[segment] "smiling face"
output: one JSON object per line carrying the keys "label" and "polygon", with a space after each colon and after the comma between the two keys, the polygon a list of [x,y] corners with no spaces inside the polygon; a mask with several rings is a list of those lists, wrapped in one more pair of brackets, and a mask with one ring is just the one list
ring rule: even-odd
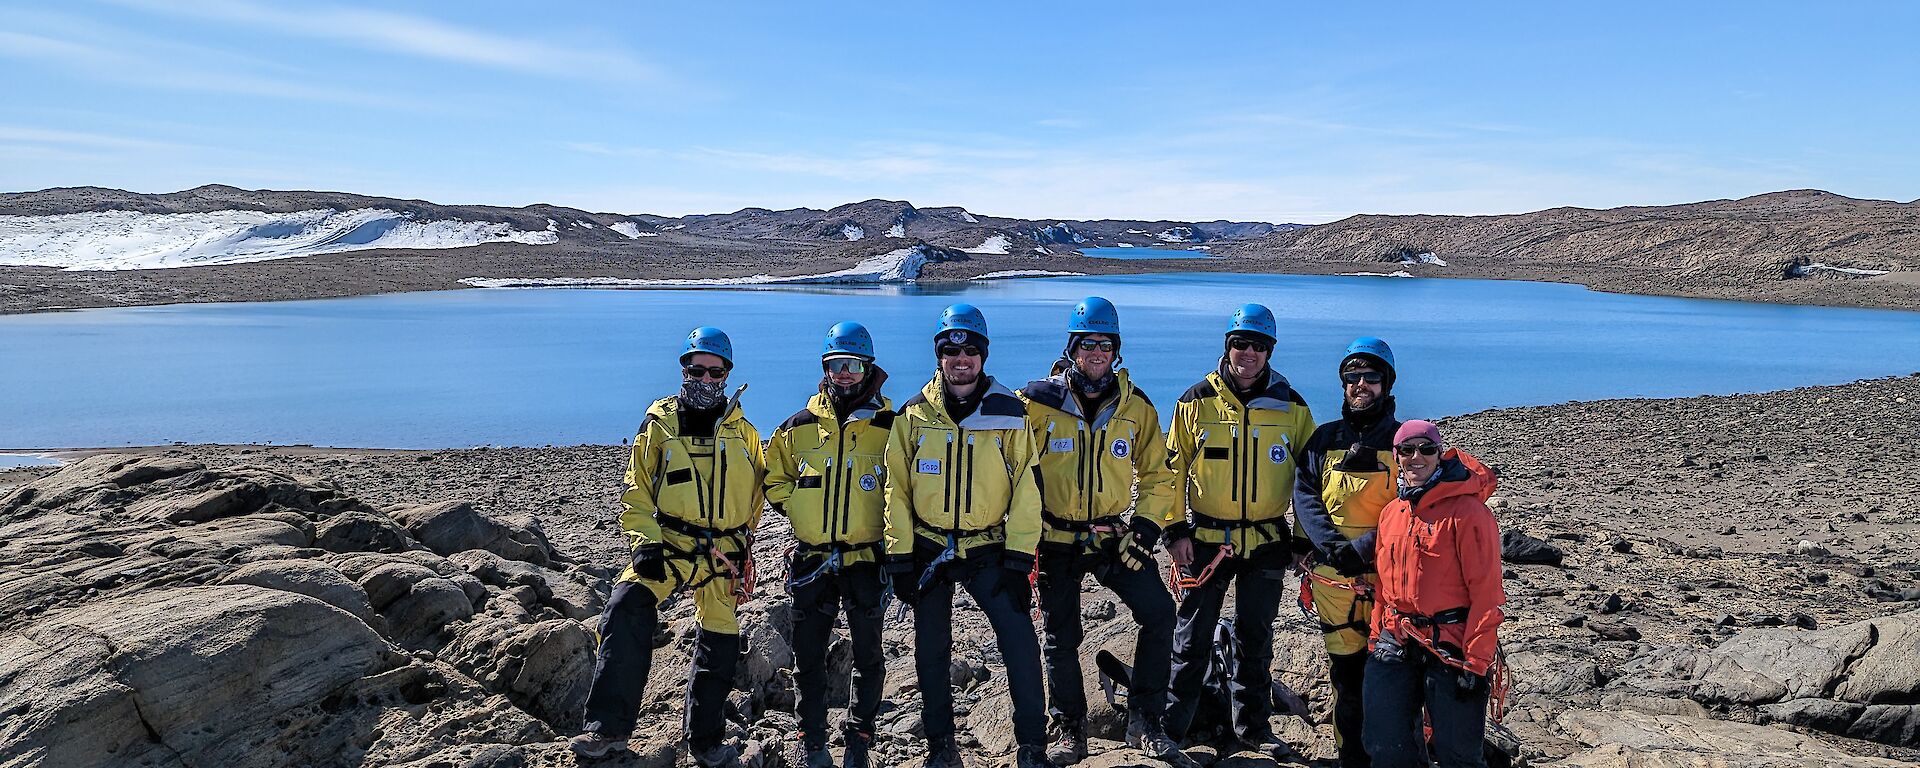
{"label": "smiling face", "polygon": [[1379,401],[1384,391],[1384,381],[1367,381],[1368,375],[1380,373],[1371,363],[1363,359],[1356,359],[1345,367],[1342,371],[1344,402],[1350,408],[1356,411],[1363,411]]}
{"label": "smiling face", "polygon": [[848,358],[842,358],[823,362],[828,380],[833,386],[850,390],[863,383],[866,377],[865,364],[861,361]]}
{"label": "smiling face", "polygon": [[978,348],[971,345],[961,344],[943,344],[939,349],[939,368],[946,383],[951,386],[964,389],[977,383],[982,372],[983,359]]}
{"label": "smiling face", "polygon": [[1227,348],[1228,367],[1231,374],[1244,382],[1252,381],[1267,366],[1272,350],[1271,344],[1264,339],[1248,336],[1235,336],[1229,338]]}
{"label": "smiling face", "polygon": [[1440,462],[1440,446],[1423,437],[1415,437],[1395,446],[1395,456],[1399,465],[1399,476],[1402,484],[1408,487],[1416,487],[1425,484],[1437,470]]}
{"label": "smiling face", "polygon": [[[1104,379],[1111,371],[1115,355],[1111,349],[1100,350],[1101,342],[1112,342],[1113,338],[1105,334],[1096,334],[1083,335],[1072,349],[1072,358],[1075,366],[1083,376],[1093,380]],[[1087,349],[1084,342],[1093,342],[1094,349]]]}

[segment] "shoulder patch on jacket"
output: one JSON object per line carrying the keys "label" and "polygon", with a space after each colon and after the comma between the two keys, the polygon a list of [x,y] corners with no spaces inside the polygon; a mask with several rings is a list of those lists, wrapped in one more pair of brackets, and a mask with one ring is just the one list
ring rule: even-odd
{"label": "shoulder patch on jacket", "polygon": [[895,411],[889,410],[880,410],[874,415],[870,422],[875,428],[886,430],[890,429],[897,415]]}
{"label": "shoulder patch on jacket", "polygon": [[1149,406],[1153,406],[1154,404],[1144,391],[1137,386],[1129,385],[1131,389],[1131,394],[1144,402]]}
{"label": "shoulder patch on jacket", "polygon": [[776,430],[789,430],[801,426],[818,422],[818,416],[810,410],[804,408],[784,421]]}
{"label": "shoulder patch on jacket", "polygon": [[928,402],[927,398],[925,397],[924,393],[916,393],[901,406],[900,411],[902,414],[908,409],[918,405],[924,404]]}
{"label": "shoulder patch on jacket", "polygon": [[994,416],[1003,416],[1024,417],[1026,413],[1026,408],[1024,403],[1009,393],[1002,391],[995,391],[987,394],[982,400],[978,409],[979,413]]}
{"label": "shoulder patch on jacket", "polygon": [[1178,401],[1182,403],[1191,402],[1214,397],[1219,394],[1209,379],[1203,379],[1188,389],[1180,396]]}

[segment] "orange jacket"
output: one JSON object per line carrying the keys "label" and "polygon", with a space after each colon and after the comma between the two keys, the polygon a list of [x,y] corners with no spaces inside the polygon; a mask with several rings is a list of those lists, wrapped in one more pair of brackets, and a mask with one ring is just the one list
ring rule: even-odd
{"label": "orange jacket", "polygon": [[[1430,640],[1435,629],[1448,652],[1463,653],[1468,670],[1485,675],[1498,649],[1497,628],[1504,618],[1500,533],[1495,518],[1485,503],[1497,486],[1492,471],[1474,457],[1455,449],[1446,450],[1437,473],[1441,479],[1412,502],[1397,497],[1380,514],[1375,563],[1380,578],[1372,624],[1374,642],[1383,631],[1394,631],[1404,646],[1421,644],[1409,632]],[[1464,607],[1466,620],[1421,630],[1401,620],[1406,616],[1431,616]]]}

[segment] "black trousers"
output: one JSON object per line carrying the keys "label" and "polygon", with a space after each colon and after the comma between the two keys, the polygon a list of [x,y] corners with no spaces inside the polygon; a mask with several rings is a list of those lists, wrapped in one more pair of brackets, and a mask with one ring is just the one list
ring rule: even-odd
{"label": "black trousers", "polygon": [[1372,765],[1363,742],[1364,702],[1364,681],[1369,655],[1362,653],[1329,656],[1331,685],[1333,692],[1333,722],[1335,728],[1340,768],[1368,768]]}
{"label": "black trousers", "polygon": [[[600,643],[585,712],[585,729],[613,738],[630,737],[634,729],[637,713],[643,699],[653,659],[652,639],[659,617],[654,593],[643,583],[623,582],[617,584],[601,618]],[[705,749],[721,743],[725,735],[724,707],[733,682],[741,650],[739,635],[699,630],[684,712],[688,742],[696,749]]]}
{"label": "black trousers", "polygon": [[1079,723],[1085,719],[1088,709],[1078,651],[1084,638],[1081,615],[1081,589],[1084,577],[1090,575],[1115,593],[1130,612],[1139,629],[1133,656],[1134,672],[1128,690],[1129,707],[1158,721],[1165,712],[1174,630],[1174,604],[1163,580],[1151,561],[1138,571],[1119,564],[1117,555],[1107,547],[1083,553],[1078,547],[1041,544],[1038,589],[1043,618],[1044,643],[1043,652],[1050,695],[1048,712],[1056,722]]}
{"label": "black trousers", "polygon": [[[853,667],[849,728],[871,735],[881,702],[885,671],[882,642],[884,581],[882,569],[876,563],[863,562],[846,565],[837,573],[824,573],[808,582],[791,588],[793,628],[793,647],[797,668],[795,678],[799,696],[798,712],[802,736],[809,746],[825,746],[827,739],[828,651],[837,617],[844,611],[850,633]],[[793,565],[792,573],[811,574],[819,565],[820,557],[802,555]]]}
{"label": "black trousers", "polygon": [[[916,675],[923,698],[923,730],[931,743],[953,737],[955,729],[951,675],[953,592],[956,584],[965,589],[987,615],[1002,657],[1012,703],[1016,743],[1022,746],[1045,746],[1046,732],[1043,684],[1038,642],[1030,615],[1015,604],[1012,594],[992,594],[1001,576],[1001,558],[997,552],[983,552],[950,563],[942,574],[921,593],[919,605],[914,606]],[[939,550],[927,550],[916,552],[918,562],[930,563]]]}
{"label": "black trousers", "polygon": [[[1273,544],[1246,555],[1223,559],[1205,584],[1188,591],[1178,608],[1165,728],[1169,736],[1177,739],[1187,735],[1202,694],[1213,645],[1213,637],[1229,586],[1237,581],[1234,633],[1238,649],[1234,674],[1228,683],[1233,733],[1246,740],[1263,740],[1271,735],[1273,627],[1283,595],[1290,556],[1284,544]],[[1219,546],[1193,541],[1193,562],[1182,571],[1189,577],[1197,577],[1212,560]]]}
{"label": "black trousers", "polygon": [[1456,682],[1457,672],[1418,646],[1406,648],[1401,660],[1386,661],[1370,656],[1364,675],[1365,703],[1364,744],[1375,768],[1427,768],[1430,763],[1422,733],[1422,713],[1423,707],[1432,724],[1433,760],[1442,768],[1485,768],[1484,725],[1489,692],[1484,683],[1475,691],[1462,691]]}

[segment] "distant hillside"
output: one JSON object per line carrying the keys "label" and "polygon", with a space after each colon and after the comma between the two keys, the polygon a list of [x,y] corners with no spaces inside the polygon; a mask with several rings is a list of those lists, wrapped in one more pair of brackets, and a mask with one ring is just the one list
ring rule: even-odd
{"label": "distant hillside", "polygon": [[1523,214],[1490,216],[1358,215],[1328,224],[1279,232],[1226,250],[1231,253],[1368,263],[1414,261],[1423,253],[1445,261],[1460,259],[1512,267],[1628,267],[1673,270],[1677,275],[1764,280],[1809,276],[1862,279],[1878,273],[1920,271],[1920,201],[1906,203],[1856,199],[1818,190],[1792,190],[1744,198],[1667,206],[1604,209],[1558,208]]}

